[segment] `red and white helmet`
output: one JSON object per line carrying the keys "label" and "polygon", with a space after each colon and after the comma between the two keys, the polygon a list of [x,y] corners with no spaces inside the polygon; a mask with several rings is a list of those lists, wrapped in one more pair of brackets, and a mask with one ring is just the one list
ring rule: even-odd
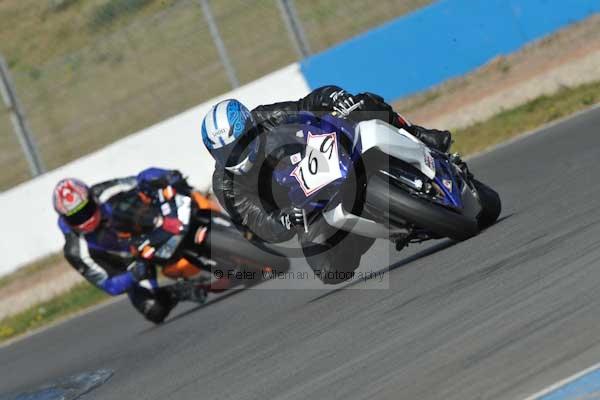
{"label": "red and white helmet", "polygon": [[87,185],[81,181],[73,178],[66,178],[58,182],[53,191],[53,202],[54,208],[58,214],[62,216],[71,227],[80,232],[87,233],[94,231],[99,225],[101,221],[101,215],[100,210]]}

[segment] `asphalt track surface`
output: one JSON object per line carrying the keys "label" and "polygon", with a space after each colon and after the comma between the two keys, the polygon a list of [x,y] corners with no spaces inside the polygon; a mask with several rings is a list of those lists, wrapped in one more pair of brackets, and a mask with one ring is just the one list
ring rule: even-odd
{"label": "asphalt track surface", "polygon": [[[105,368],[115,370],[112,380],[84,397],[94,399],[519,399],[600,361],[600,184],[598,176],[600,157],[600,109],[595,109],[470,161],[476,175],[499,190],[505,203],[501,221],[476,238],[457,244],[443,240],[395,253],[385,241],[378,242],[363,260],[363,270],[382,270],[391,262],[389,289],[381,289],[376,279],[355,283],[350,288],[371,290],[338,290],[346,285],[329,289],[277,290],[278,281],[263,286],[273,290],[246,290],[224,297],[203,308],[180,307],[168,323],[157,328],[145,323],[126,302],[118,302],[0,349],[0,394],[25,390],[84,371]],[[293,270],[308,270],[302,262],[296,261]],[[316,283],[299,283],[299,287],[318,287]]]}

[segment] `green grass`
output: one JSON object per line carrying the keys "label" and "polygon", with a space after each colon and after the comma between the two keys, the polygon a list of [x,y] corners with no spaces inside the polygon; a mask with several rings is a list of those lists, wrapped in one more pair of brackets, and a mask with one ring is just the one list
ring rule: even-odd
{"label": "green grass", "polygon": [[108,299],[108,296],[98,289],[87,283],[82,283],[77,285],[63,295],[58,296],[53,299],[30,308],[13,316],[8,317],[0,321],[0,341],[4,341],[22,334],[29,331],[42,327],[56,320],[64,318],[69,315],[85,309]]}
{"label": "green grass", "polygon": [[539,127],[550,122],[590,107],[600,102],[600,81],[571,88],[564,88],[552,95],[539,97],[521,106],[502,112],[488,120],[463,129],[457,130],[453,136],[455,143],[452,150],[466,155],[481,151],[514,137],[522,133]]}
{"label": "green grass", "polygon": [[[0,0],[0,49],[10,66],[20,99],[46,166],[52,169],[227,91],[230,87],[208,30],[198,0]],[[210,0],[217,23],[241,83],[247,83],[298,59],[275,0]],[[350,37],[429,3],[434,0],[382,0],[367,4],[362,0],[296,0],[296,5],[313,51],[319,51]],[[0,106],[0,191],[28,178],[28,169],[4,111]]]}
{"label": "green grass", "polygon": [[55,12],[59,12],[63,11],[81,1],[83,0],[49,0],[48,3],[48,7],[49,11]]}
{"label": "green grass", "polygon": [[153,1],[151,0],[109,0],[95,8],[90,18],[89,24],[92,29],[100,29],[111,24],[116,20],[128,14],[132,14],[137,12]]}

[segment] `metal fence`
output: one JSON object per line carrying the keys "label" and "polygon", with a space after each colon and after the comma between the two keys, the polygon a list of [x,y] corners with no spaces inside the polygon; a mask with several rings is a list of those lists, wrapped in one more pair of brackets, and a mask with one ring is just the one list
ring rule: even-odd
{"label": "metal fence", "polygon": [[[171,0],[168,5],[150,14],[128,19],[128,23],[113,29],[103,28],[87,45],[34,66],[9,68],[12,81],[27,124],[32,132],[31,145],[25,149],[38,148],[41,167],[49,170],[104,146],[118,139],[297,60],[428,3],[433,0],[380,0],[374,3],[357,0]],[[6,189],[29,178],[36,171],[27,160],[10,121],[10,114],[16,110],[0,106],[0,190]],[[78,0],[51,0],[49,4],[69,4]],[[136,0],[136,4],[152,3],[152,0]],[[103,0],[108,4],[117,0]]]}

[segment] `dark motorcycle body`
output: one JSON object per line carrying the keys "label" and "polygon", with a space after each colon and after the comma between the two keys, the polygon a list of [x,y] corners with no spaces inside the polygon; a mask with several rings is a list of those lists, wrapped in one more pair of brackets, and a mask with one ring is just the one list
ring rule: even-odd
{"label": "dark motorcycle body", "polygon": [[276,273],[286,272],[289,268],[289,260],[271,249],[266,249],[264,244],[251,238],[250,233],[235,225],[216,203],[197,192],[193,192],[189,195],[176,193],[168,186],[157,196],[152,205],[153,215],[143,219],[154,221],[155,228],[141,237],[137,250],[138,256],[160,267],[164,276],[192,287],[196,286],[212,291],[221,291],[240,283],[247,285],[254,284]]}
{"label": "dark motorcycle body", "polygon": [[291,203],[305,212],[307,225],[316,218],[322,218],[333,227],[370,238],[386,238],[396,242],[400,247],[409,242],[446,237],[456,240],[467,240],[495,222],[501,211],[500,198],[495,191],[474,178],[457,155],[451,156],[431,149],[404,129],[399,129],[380,120],[369,120],[356,123],[330,115],[319,118],[307,112],[299,116],[296,141],[304,145],[304,151],[278,164],[275,174],[276,183],[288,191]]}

